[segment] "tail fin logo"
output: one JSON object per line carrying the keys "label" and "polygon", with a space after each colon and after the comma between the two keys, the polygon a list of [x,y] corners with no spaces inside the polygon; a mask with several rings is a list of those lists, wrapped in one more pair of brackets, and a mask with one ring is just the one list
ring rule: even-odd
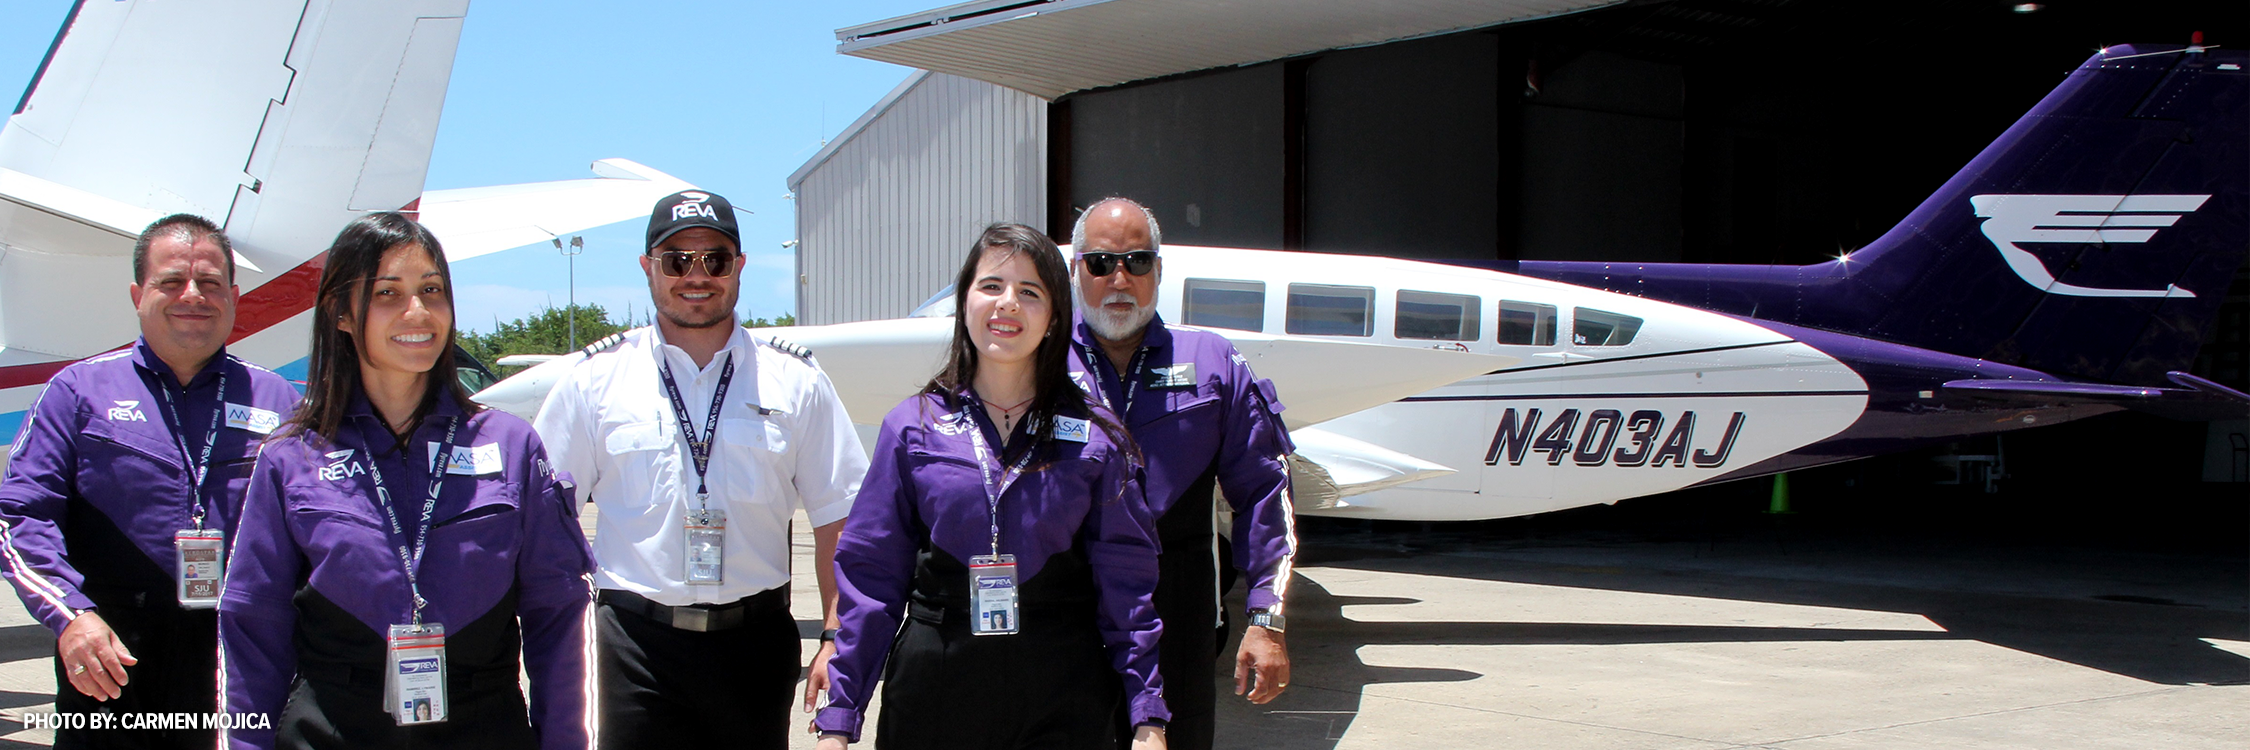
{"label": "tail fin logo", "polygon": [[2017,243],[2147,243],[2162,228],[2173,226],[2181,217],[2200,208],[2210,195],[1994,195],[1976,195],[1969,198],[1977,216],[1986,218],[1981,230],[1997,249],[2011,270],[2030,285],[2052,294],[2086,297],[2193,298],[2196,294],[2172,284],[2163,289],[2113,289],[2076,286],[2059,282],[2036,255],[2019,247]]}

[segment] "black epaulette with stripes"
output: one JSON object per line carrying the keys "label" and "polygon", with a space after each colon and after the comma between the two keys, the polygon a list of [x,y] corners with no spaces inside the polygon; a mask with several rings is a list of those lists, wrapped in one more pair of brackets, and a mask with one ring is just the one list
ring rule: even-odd
{"label": "black epaulette with stripes", "polygon": [[804,361],[809,364],[813,362],[812,352],[807,348],[799,344],[778,338],[768,338],[764,341],[775,349]]}
{"label": "black epaulette with stripes", "polygon": [[624,341],[626,332],[619,332],[594,342],[583,348],[582,352],[589,357],[600,352],[616,347]]}

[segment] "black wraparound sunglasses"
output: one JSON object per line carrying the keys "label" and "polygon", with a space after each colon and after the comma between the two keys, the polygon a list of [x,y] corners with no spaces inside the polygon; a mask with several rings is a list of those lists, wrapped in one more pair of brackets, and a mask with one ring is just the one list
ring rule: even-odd
{"label": "black wraparound sunglasses", "polygon": [[700,260],[705,271],[710,277],[721,278],[729,276],[733,269],[733,265],[739,254],[725,251],[705,252],[666,251],[657,255],[659,269],[667,277],[682,277],[687,275],[695,262]]}
{"label": "black wraparound sunglasses", "polygon": [[1134,276],[1146,276],[1153,270],[1157,257],[1156,252],[1144,250],[1126,253],[1092,252],[1079,255],[1086,265],[1088,272],[1097,277],[1108,276],[1115,272],[1120,262],[1128,273]]}

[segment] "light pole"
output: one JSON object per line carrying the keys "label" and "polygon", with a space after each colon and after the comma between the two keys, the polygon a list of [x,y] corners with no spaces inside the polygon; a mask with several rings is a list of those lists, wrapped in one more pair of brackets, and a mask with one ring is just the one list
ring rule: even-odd
{"label": "light pole", "polygon": [[569,271],[569,307],[565,310],[569,328],[570,348],[574,350],[578,348],[576,325],[577,310],[575,303],[575,257],[583,252],[584,245],[582,236],[571,236],[567,249],[559,236],[552,239],[554,246],[568,259]]}

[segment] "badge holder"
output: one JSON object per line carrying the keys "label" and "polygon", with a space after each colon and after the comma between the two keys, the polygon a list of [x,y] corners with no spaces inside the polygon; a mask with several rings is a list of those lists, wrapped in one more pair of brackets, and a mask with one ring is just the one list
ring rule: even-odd
{"label": "badge holder", "polygon": [[686,583],[714,585],[723,583],[725,510],[721,509],[691,509],[685,513]]}
{"label": "badge holder", "polygon": [[1020,615],[1017,595],[1015,555],[1010,554],[973,556],[969,564],[972,602],[975,618],[972,624],[972,634],[980,636],[1017,634],[1020,629]]}
{"label": "badge holder", "polygon": [[188,609],[214,609],[219,601],[224,565],[224,541],[222,532],[215,529],[183,529],[175,533],[175,545],[177,554],[176,593],[180,607]]}
{"label": "badge holder", "polygon": [[385,700],[398,725],[404,726],[445,722],[449,715],[444,647],[444,628],[440,623],[390,625],[384,693]]}

